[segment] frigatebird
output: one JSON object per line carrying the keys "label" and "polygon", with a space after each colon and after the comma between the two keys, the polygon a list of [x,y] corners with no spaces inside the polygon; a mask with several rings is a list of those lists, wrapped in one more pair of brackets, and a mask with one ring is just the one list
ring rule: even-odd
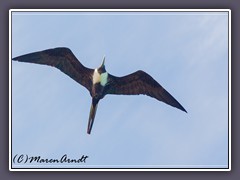
{"label": "frigatebird", "polygon": [[179,102],[157,82],[150,75],[143,71],[139,70],[131,74],[121,77],[117,77],[110,74],[106,71],[105,66],[105,56],[100,67],[95,69],[88,68],[81,64],[79,60],[75,56],[69,48],[63,47],[59,47],[57,48],[44,50],[27,54],[13,58],[14,61],[33,63],[47,65],[55,67],[64,73],[83,86],[88,89],[92,98],[92,102],[89,116],[87,133],[90,134],[92,128],[96,113],[98,103],[104,96],[108,94],[123,95],[137,95],[141,94],[149,96],[181,110],[187,112]]}

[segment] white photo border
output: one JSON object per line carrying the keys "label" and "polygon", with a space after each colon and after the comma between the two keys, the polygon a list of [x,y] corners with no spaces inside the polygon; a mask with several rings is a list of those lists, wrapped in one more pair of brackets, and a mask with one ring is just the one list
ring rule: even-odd
{"label": "white photo border", "polygon": [[[229,9],[10,9],[9,12],[9,171],[231,171],[231,10]],[[13,168],[12,165],[12,106],[12,12],[228,12],[228,168]]]}

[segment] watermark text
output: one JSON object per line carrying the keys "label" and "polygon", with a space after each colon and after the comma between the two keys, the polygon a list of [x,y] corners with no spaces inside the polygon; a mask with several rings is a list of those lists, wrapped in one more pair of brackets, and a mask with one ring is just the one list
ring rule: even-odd
{"label": "watermark text", "polygon": [[40,156],[30,156],[26,154],[16,154],[13,158],[13,163],[16,164],[28,164],[26,163],[32,164],[37,163],[42,164],[46,163],[48,164],[52,164],[57,163],[55,164],[61,163],[59,164],[67,163],[71,164],[73,163],[77,164],[82,163],[86,163],[86,162],[89,157],[85,155],[81,155],[80,157],[76,158],[69,158],[66,153],[62,156],[58,158],[47,158]]}

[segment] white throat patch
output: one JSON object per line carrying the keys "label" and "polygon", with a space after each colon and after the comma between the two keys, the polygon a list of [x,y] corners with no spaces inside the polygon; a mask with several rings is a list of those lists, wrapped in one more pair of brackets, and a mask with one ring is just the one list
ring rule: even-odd
{"label": "white throat patch", "polygon": [[97,69],[95,69],[93,75],[93,84],[99,83],[103,86],[105,86],[107,84],[108,78],[108,73],[107,72],[100,74],[99,73]]}
{"label": "white throat patch", "polygon": [[95,69],[93,75],[93,84],[99,83],[101,78],[101,75],[99,74],[97,69]]}
{"label": "white throat patch", "polygon": [[100,83],[103,87],[104,86],[107,84],[108,78],[108,73],[106,72],[104,73],[102,73],[100,79]]}

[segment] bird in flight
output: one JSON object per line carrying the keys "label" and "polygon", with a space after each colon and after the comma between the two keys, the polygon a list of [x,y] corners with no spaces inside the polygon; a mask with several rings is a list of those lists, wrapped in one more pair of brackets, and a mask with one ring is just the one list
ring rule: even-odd
{"label": "bird in flight", "polygon": [[31,53],[16,57],[11,60],[16,61],[46,65],[55,67],[64,73],[83,86],[88,89],[92,98],[92,103],[91,105],[88,123],[87,133],[90,134],[91,132],[96,113],[97,107],[100,100],[104,98],[104,96],[108,94],[123,95],[137,95],[141,94],[149,96],[165,103],[181,110],[187,112],[180,103],[146,72],[139,70],[131,74],[121,77],[117,77],[110,74],[106,71],[105,66],[105,56],[100,67],[95,69],[91,69],[86,67],[82,65],[69,48],[63,47],[58,48],[50,49]]}

